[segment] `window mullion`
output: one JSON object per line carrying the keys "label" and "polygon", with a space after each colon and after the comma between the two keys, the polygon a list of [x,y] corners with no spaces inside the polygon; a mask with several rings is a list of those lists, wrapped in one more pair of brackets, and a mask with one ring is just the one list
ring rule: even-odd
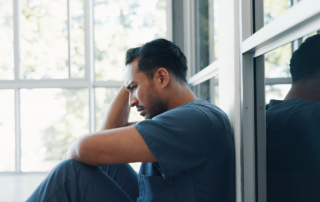
{"label": "window mullion", "polygon": [[15,0],[13,1],[14,3],[14,79],[16,80],[20,80],[21,76],[21,70],[20,51],[20,23],[21,9],[20,0]]}
{"label": "window mullion", "polygon": [[70,41],[71,37],[71,21],[70,4],[70,0],[67,0],[67,13],[68,17],[67,21],[68,35],[68,77],[71,78],[71,66],[72,62],[71,51],[71,39]]}
{"label": "window mullion", "polygon": [[20,89],[16,88],[14,89],[15,93],[15,172],[17,173],[21,173],[21,135],[20,130],[21,132],[20,114]]}
{"label": "window mullion", "polygon": [[93,0],[85,0],[84,3],[85,26],[85,77],[88,82],[89,94],[89,128],[90,132],[94,132],[95,130],[95,108],[94,81],[95,78],[94,73],[95,75],[94,68],[94,52],[93,54],[94,49],[93,42],[94,44],[93,25]]}
{"label": "window mullion", "polygon": [[[15,0],[13,1],[14,7],[13,6],[14,12],[14,80],[16,81],[20,80],[21,76],[21,72],[20,49],[20,23],[21,9],[20,0]],[[15,172],[20,174],[21,170],[21,141],[20,126],[21,128],[20,121],[20,92],[18,88],[14,88],[15,94],[15,107],[14,105],[15,111]]]}

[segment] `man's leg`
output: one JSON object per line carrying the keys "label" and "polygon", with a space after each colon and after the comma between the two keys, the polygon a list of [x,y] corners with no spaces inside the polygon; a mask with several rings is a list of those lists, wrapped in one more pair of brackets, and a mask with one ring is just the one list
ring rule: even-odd
{"label": "man's leg", "polygon": [[136,172],[129,164],[125,164],[111,165],[105,164],[98,167],[104,172],[119,185],[126,194],[135,202],[139,195],[138,179],[138,176]]}
{"label": "man's leg", "polygon": [[[98,202],[103,201],[119,201],[124,202],[135,201],[138,196],[138,191],[137,178],[127,173],[132,173],[132,168],[130,167],[115,165],[114,169],[110,165],[108,171],[111,177],[107,175],[105,171],[101,171],[106,166],[97,167],[84,164],[77,162],[71,159],[72,160],[66,160],[57,165],[48,175],[44,181],[39,186],[29,198],[27,201],[33,202],[46,201],[56,201],[60,202],[71,201],[79,202],[86,201]],[[116,176],[115,180],[128,185],[124,186],[130,195],[129,197],[124,190],[112,179],[112,175]],[[120,172],[125,172],[124,173],[125,178],[121,178]],[[112,172],[119,172],[118,175]],[[132,192],[128,191],[128,190],[132,189]],[[120,169],[115,168],[120,167]]]}

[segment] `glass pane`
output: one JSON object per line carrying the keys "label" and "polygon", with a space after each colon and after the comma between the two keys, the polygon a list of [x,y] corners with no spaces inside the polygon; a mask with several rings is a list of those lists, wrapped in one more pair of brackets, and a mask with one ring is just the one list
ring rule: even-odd
{"label": "glass pane", "polygon": [[191,87],[192,90],[199,100],[210,100],[212,104],[219,106],[219,76],[217,76],[213,78],[195,86]]}
{"label": "glass pane", "polygon": [[210,97],[211,103],[216,104],[214,105],[219,106],[219,76],[217,76],[211,79],[210,80]]}
{"label": "glass pane", "polygon": [[21,89],[21,143],[22,151],[21,168],[23,172],[36,172],[49,171],[59,162],[63,159],[63,157],[69,146],[76,138],[89,132],[89,121],[88,94],[88,89],[34,89],[30,90],[26,89]]}
{"label": "glass pane", "polygon": [[13,28],[13,1],[4,0],[0,0],[0,42],[1,46],[0,51],[0,80],[14,79],[14,58],[13,43],[14,39]]}
{"label": "glass pane", "polygon": [[14,90],[0,90],[0,126],[0,172],[11,172],[15,171],[15,124],[14,95]]}
{"label": "glass pane", "polygon": [[290,60],[292,56],[292,47],[291,43],[289,43],[272,51],[266,54],[265,55],[265,77],[268,78],[287,77],[291,77],[289,68]]}
{"label": "glass pane", "polygon": [[206,67],[211,63],[218,59],[218,33],[217,21],[218,11],[217,13],[218,6],[217,8],[218,0],[197,0],[196,3],[196,61],[196,73]]}
{"label": "glass pane", "polygon": [[[98,131],[100,127],[103,119],[103,117],[108,108],[109,107],[112,100],[117,94],[119,90],[119,88],[97,88],[95,89],[96,107],[96,128]],[[129,122],[136,122],[144,120],[144,118],[137,112],[136,108],[131,108],[129,119]],[[130,163],[130,164],[134,169],[137,173],[139,171],[141,163]]]}
{"label": "glass pane", "polygon": [[124,74],[124,68],[125,54],[127,49],[138,46],[156,38],[165,38],[166,34],[166,0],[131,0],[127,1],[107,0],[94,0],[94,26],[95,48],[95,75],[97,80],[123,80]]}
{"label": "glass pane", "polygon": [[266,104],[268,104],[269,103],[271,99],[280,100],[284,100],[285,97],[289,91],[291,87],[291,84],[280,84],[276,85],[266,85],[265,90],[265,94]]}
{"label": "glass pane", "polygon": [[70,46],[71,56],[71,77],[74,78],[84,78],[85,72],[85,47],[84,43],[85,39],[84,30],[84,17],[83,0],[70,0],[70,11],[71,21],[70,40],[71,48]]}
{"label": "glass pane", "polygon": [[95,111],[96,118],[96,130],[99,130],[101,126],[104,115],[108,108],[112,100],[117,94],[119,90],[119,88],[95,88],[95,107],[96,113]]}
{"label": "glass pane", "polygon": [[68,43],[67,14],[67,0],[22,0],[21,33],[21,51],[22,73],[22,77],[26,79],[33,79],[52,78],[59,79],[68,78]]}
{"label": "glass pane", "polygon": [[264,19],[265,25],[270,23],[275,19],[282,15],[287,10],[291,7],[291,0],[264,0]]}

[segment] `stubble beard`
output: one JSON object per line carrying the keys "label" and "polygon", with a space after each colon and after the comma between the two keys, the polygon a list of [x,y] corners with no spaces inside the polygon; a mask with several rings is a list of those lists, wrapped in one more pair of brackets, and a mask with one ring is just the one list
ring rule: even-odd
{"label": "stubble beard", "polygon": [[147,99],[150,104],[150,109],[146,111],[148,112],[146,117],[144,118],[147,119],[151,119],[156,116],[168,110],[168,108],[166,104],[162,101],[157,91],[155,89],[154,92],[155,93],[148,95]]}

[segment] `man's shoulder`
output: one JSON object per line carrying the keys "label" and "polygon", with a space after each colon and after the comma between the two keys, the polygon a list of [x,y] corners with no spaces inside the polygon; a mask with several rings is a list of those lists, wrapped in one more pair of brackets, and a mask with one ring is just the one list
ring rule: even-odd
{"label": "man's shoulder", "polygon": [[296,112],[300,110],[303,111],[307,110],[307,112],[311,110],[311,111],[316,110],[320,110],[320,102],[314,102],[307,100],[296,98],[292,99],[286,100],[270,100],[270,102],[267,106],[267,114],[271,112],[272,113],[276,112],[289,111],[296,111]]}
{"label": "man's shoulder", "polygon": [[198,100],[192,100],[192,101],[185,103],[185,104],[168,111],[156,117],[155,116],[155,120],[162,117],[174,115],[176,116],[180,116],[181,118],[190,119],[194,119],[198,118],[211,120],[215,119],[219,119],[228,120],[227,116],[220,108],[215,105],[213,105],[210,101]]}

